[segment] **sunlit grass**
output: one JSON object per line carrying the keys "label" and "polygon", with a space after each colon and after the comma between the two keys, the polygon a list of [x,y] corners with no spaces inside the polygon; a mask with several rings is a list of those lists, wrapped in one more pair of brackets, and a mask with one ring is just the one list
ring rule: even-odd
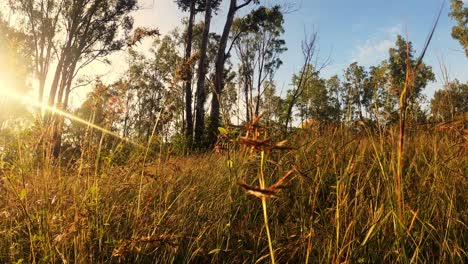
{"label": "sunlit grass", "polygon": [[[406,199],[403,213],[408,222],[399,228],[393,176],[397,168],[397,154],[398,130],[391,130],[381,136],[367,129],[359,133],[350,133],[338,128],[326,128],[318,138],[315,130],[302,130],[289,139],[296,150],[272,153],[265,158],[262,169],[259,155],[236,148],[231,149],[230,158],[220,154],[169,157],[169,149],[165,149],[157,156],[149,157],[146,164],[142,166],[143,151],[129,159],[124,165],[93,162],[98,146],[91,146],[84,157],[82,169],[54,167],[43,169],[28,152],[32,143],[24,136],[17,146],[19,158],[7,162],[1,171],[3,182],[0,191],[0,262],[14,262],[22,259],[26,262],[67,262],[210,263],[250,263],[268,261],[270,256],[270,239],[277,263],[395,263],[405,259],[417,263],[461,263],[467,258],[466,245],[467,235],[466,176],[467,154],[463,138],[431,130],[421,131],[409,135],[404,158],[408,176],[402,179]],[[259,185],[257,174],[261,169],[269,186],[291,166],[295,166],[298,175],[273,198],[268,199],[268,220],[271,233],[268,240],[265,229],[263,209],[258,198],[247,194],[237,183],[244,182],[253,186]]]}

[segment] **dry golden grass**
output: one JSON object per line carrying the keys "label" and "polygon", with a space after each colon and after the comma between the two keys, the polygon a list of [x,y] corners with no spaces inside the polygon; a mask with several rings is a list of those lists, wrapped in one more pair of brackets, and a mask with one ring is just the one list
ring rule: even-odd
{"label": "dry golden grass", "polygon": [[[299,130],[289,138],[289,144],[297,148],[270,152],[260,165],[262,155],[257,152],[244,151],[240,148],[231,149],[229,156],[218,154],[202,154],[186,156],[165,155],[165,149],[157,156],[150,154],[149,164],[142,168],[142,154],[136,155],[124,165],[108,162],[94,162],[95,154],[84,158],[80,174],[77,167],[44,166],[28,153],[27,139],[18,142],[18,158],[3,165],[0,192],[0,263],[60,263],[64,262],[87,263],[264,263],[270,261],[270,251],[265,229],[262,203],[256,196],[248,195],[238,183],[261,192],[277,184],[282,186],[268,200],[268,220],[276,263],[391,263],[395,262],[432,263],[463,263],[467,261],[468,185],[467,173],[468,161],[466,141],[462,136],[433,130],[416,131],[406,135],[402,184],[405,198],[402,223],[398,217],[393,178],[397,170],[398,130],[379,134],[364,129],[357,134],[334,127],[322,130],[320,138],[306,130]],[[280,139],[270,141],[268,146],[274,146]],[[264,184],[258,181],[262,169]]]}

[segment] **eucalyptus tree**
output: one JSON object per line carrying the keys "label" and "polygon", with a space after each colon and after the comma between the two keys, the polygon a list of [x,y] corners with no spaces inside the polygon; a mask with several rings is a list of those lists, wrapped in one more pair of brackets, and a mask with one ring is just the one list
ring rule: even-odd
{"label": "eucalyptus tree", "polygon": [[234,111],[234,107],[237,101],[238,97],[237,91],[236,76],[235,72],[231,71],[229,71],[228,76],[225,77],[225,84],[223,96],[221,98],[222,101],[221,106],[221,111],[223,115],[224,119],[225,122],[229,122],[231,119],[232,115]]}
{"label": "eucalyptus tree", "polygon": [[[167,118],[163,120],[158,117],[168,105],[179,106],[179,110],[184,103],[181,102],[183,91],[177,84],[177,75],[176,77],[177,66],[182,60],[176,48],[177,34],[172,34],[156,39],[153,43],[148,58],[140,53],[130,50],[130,66],[126,76],[126,81],[132,94],[134,99],[130,104],[131,111],[130,118],[133,122],[133,128],[137,136],[147,141],[151,135],[153,127],[159,119],[157,130],[161,131],[165,125],[174,120]],[[177,117],[178,112],[172,111],[172,117]]]}
{"label": "eucalyptus tree", "polygon": [[388,122],[393,123],[397,118],[396,112],[394,110],[398,100],[391,91],[390,87],[388,65],[388,61],[383,61],[382,63],[376,66],[371,66],[369,69],[369,84],[372,91],[372,98],[369,104],[370,108],[369,112],[373,115],[373,119],[380,125]]}
{"label": "eucalyptus tree", "polygon": [[432,100],[430,104],[431,109],[432,119],[437,122],[444,122],[452,120],[458,115],[463,114],[468,112],[468,83],[461,83],[457,79],[445,85],[443,89],[436,91]]}
{"label": "eucalyptus tree", "polygon": [[451,0],[451,11],[450,15],[458,24],[452,27],[452,37],[458,40],[462,46],[464,50],[467,57],[468,57],[468,7],[463,4],[467,1],[457,0]]}
{"label": "eucalyptus tree", "polygon": [[[302,83],[303,91],[298,98],[296,107],[298,111],[297,116],[299,116],[301,123],[309,119],[312,119],[323,122],[329,122],[333,121],[336,115],[334,103],[332,99],[332,95],[327,88],[327,83],[325,79],[321,78],[312,65],[310,65],[304,70],[308,71],[307,75],[312,76]],[[298,74],[294,74],[292,80],[293,85],[298,86],[297,82],[299,82],[301,73]]]}
{"label": "eucalyptus tree", "polygon": [[227,45],[234,20],[236,13],[240,10],[248,5],[253,2],[258,4],[260,0],[245,0],[241,3],[237,0],[230,0],[226,19],[220,41],[215,63],[214,86],[212,100],[211,104],[210,123],[210,133],[209,137],[212,137],[214,142],[214,137],[218,127],[220,123],[220,101],[224,84],[225,70],[225,66],[226,60],[230,55],[231,47],[226,52]]}
{"label": "eucalyptus tree", "polygon": [[363,66],[359,66],[357,62],[353,62],[355,63],[350,64],[346,70],[344,75],[345,79],[344,86],[347,91],[345,99],[346,118],[346,122],[352,122],[355,118],[355,114],[362,120],[364,117],[363,113],[364,109],[368,110],[368,107],[371,100],[372,91],[369,85],[368,73]]}
{"label": "eucalyptus tree", "polygon": [[184,72],[182,80],[184,81],[185,97],[186,128],[186,138],[190,145],[192,140],[193,132],[193,126],[192,103],[192,68],[190,64],[188,64],[192,55],[192,48],[193,28],[196,11],[195,10],[196,0],[176,0],[178,6],[184,11],[189,11],[189,16],[187,24],[187,36],[185,40],[185,45],[184,68]]}
{"label": "eucalyptus tree", "polygon": [[62,15],[64,11],[64,1],[50,0],[9,0],[9,6],[16,14],[21,15],[27,23],[21,25],[21,30],[26,34],[30,36],[31,44],[33,45],[32,54],[32,64],[34,68],[34,74],[38,81],[39,88],[38,93],[38,101],[42,103],[45,91],[46,79],[49,73],[55,54],[55,47],[58,46],[61,31],[63,31],[63,23],[61,23]]}
{"label": "eucalyptus tree", "polygon": [[[315,33],[310,36],[306,38],[302,43],[303,63],[301,69],[291,90],[289,90],[287,98],[287,107],[284,125],[285,132],[287,132],[292,119],[293,110],[302,94],[305,91],[306,83],[320,72],[324,65],[319,68],[318,69],[316,65],[312,65],[313,61],[316,56],[316,46],[317,34]],[[309,70],[312,68],[314,70]]]}
{"label": "eucalyptus tree", "polygon": [[25,25],[25,32],[30,33],[33,37],[35,48],[35,62],[37,70],[41,75],[39,81],[43,82],[47,76],[51,61],[54,56],[57,60],[54,75],[49,94],[49,105],[59,107],[68,103],[65,99],[70,91],[73,80],[80,70],[97,59],[104,58],[111,53],[122,48],[126,43],[124,38],[119,37],[120,29],[129,34],[134,22],[128,14],[136,8],[136,0],[20,0],[10,2],[11,7],[28,22]]}
{"label": "eucalyptus tree", "polygon": [[262,112],[267,125],[269,126],[274,125],[280,125],[284,121],[285,105],[286,107],[285,100],[280,96],[276,94],[276,84],[272,81],[264,81],[264,94],[262,106]]}
{"label": "eucalyptus tree", "polygon": [[[55,69],[49,91],[48,104],[59,109],[66,109],[73,81],[81,69],[98,59],[103,59],[111,53],[121,49],[126,45],[126,37],[134,25],[129,13],[136,9],[136,0],[20,0],[18,1],[10,1],[10,6],[26,21],[24,30],[34,36],[36,70],[39,75],[40,82],[44,82],[47,77],[52,58],[57,57]],[[54,156],[58,156],[60,152],[62,120],[58,120],[53,126]],[[44,91],[42,90],[39,95],[40,99]],[[123,31],[124,38],[119,33]]]}
{"label": "eucalyptus tree", "polygon": [[[206,1],[202,0],[175,0],[180,9],[184,11],[184,12],[189,11],[189,16],[187,22],[186,33],[184,38],[185,50],[184,61],[182,65],[182,80],[184,81],[185,103],[185,118],[186,122],[185,129],[185,134],[187,142],[190,146],[192,144],[193,134],[193,123],[192,100],[192,82],[193,74],[192,67],[194,58],[192,56],[192,48],[193,44],[194,32],[195,18],[196,14],[204,10],[205,8]],[[219,1],[213,1],[212,4],[215,9],[220,3]]]}
{"label": "eucalyptus tree", "polygon": [[201,146],[202,144],[205,127],[205,110],[204,108],[206,100],[206,91],[205,82],[206,78],[207,58],[208,45],[212,14],[212,7],[213,3],[218,0],[206,0],[205,5],[204,30],[203,28],[201,47],[199,57],[200,55],[198,66],[197,87],[196,96],[195,121],[194,138],[194,142],[196,146]]}
{"label": "eucalyptus tree", "polygon": [[420,108],[418,102],[422,94],[422,90],[426,87],[428,83],[435,80],[435,76],[432,70],[432,67],[427,65],[418,59],[414,59],[414,50],[411,42],[407,42],[404,38],[399,35],[396,40],[395,47],[389,49],[388,69],[389,73],[390,89],[391,94],[399,98],[406,84],[408,69],[413,69],[411,70],[417,74],[414,76],[410,76],[411,80],[406,98],[407,103],[407,107],[412,115],[418,114]]}
{"label": "eucalyptus tree", "polygon": [[[389,49],[388,67],[389,71],[390,82],[395,94],[399,96],[405,84],[407,69],[407,65],[415,69],[417,61],[414,57],[414,50],[411,42],[407,42],[403,37],[399,35],[395,43],[395,47]],[[418,66],[417,74],[414,78],[409,97],[409,101],[415,101],[422,91],[425,88],[429,81],[434,81],[435,77],[431,67],[423,63]]]}
{"label": "eucalyptus tree", "polygon": [[[240,60],[239,71],[240,79],[242,83],[246,105],[246,119],[248,122],[251,118],[250,110],[251,106],[255,112],[251,114],[259,115],[259,111],[261,107],[261,99],[264,94],[264,82],[272,79],[274,74],[283,62],[279,57],[286,49],[285,42],[281,37],[284,32],[283,26],[284,20],[280,6],[275,6],[272,8],[261,7],[254,10],[246,16],[235,20],[233,28],[233,45]],[[254,102],[253,93],[254,87],[256,90],[255,104]]]}
{"label": "eucalyptus tree", "polygon": [[335,76],[330,77],[326,82],[327,91],[329,95],[330,104],[334,110],[333,109],[332,120],[333,121],[338,123],[341,122],[342,113],[342,109],[344,94],[344,86],[343,86],[341,81],[337,75],[333,75]]}

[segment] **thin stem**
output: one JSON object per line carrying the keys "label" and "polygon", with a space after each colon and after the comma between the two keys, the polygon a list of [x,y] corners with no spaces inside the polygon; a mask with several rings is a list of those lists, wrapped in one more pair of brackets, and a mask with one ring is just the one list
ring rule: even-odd
{"label": "thin stem", "polygon": [[[268,214],[267,211],[266,197],[261,197],[263,210],[264,220],[265,227],[267,235],[270,254],[272,264],[275,264],[274,250],[273,249],[271,236],[269,228]],[[260,166],[261,164],[260,172],[260,176],[259,180],[260,188],[263,189],[265,188],[264,167],[265,152],[263,151],[262,150],[261,155]]]}

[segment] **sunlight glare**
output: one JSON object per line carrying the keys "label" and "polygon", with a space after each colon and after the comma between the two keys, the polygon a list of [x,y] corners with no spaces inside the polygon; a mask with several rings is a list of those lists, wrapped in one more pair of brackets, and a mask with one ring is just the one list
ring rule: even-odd
{"label": "sunlight glare", "polygon": [[[68,119],[88,126],[98,130],[104,133],[132,144],[140,148],[144,148],[142,145],[135,142],[128,138],[122,136],[116,133],[101,127],[85,120],[81,118],[61,110],[54,107],[49,106],[46,104],[42,104],[37,100],[34,99],[30,96],[25,95],[17,92],[11,89],[6,89],[2,88],[0,91],[0,98],[6,98],[14,100],[19,103],[25,104],[29,106],[38,107],[42,107],[45,111],[49,111],[54,114],[58,114]],[[5,86],[0,82],[1,87],[8,87],[8,83],[4,84]]]}

